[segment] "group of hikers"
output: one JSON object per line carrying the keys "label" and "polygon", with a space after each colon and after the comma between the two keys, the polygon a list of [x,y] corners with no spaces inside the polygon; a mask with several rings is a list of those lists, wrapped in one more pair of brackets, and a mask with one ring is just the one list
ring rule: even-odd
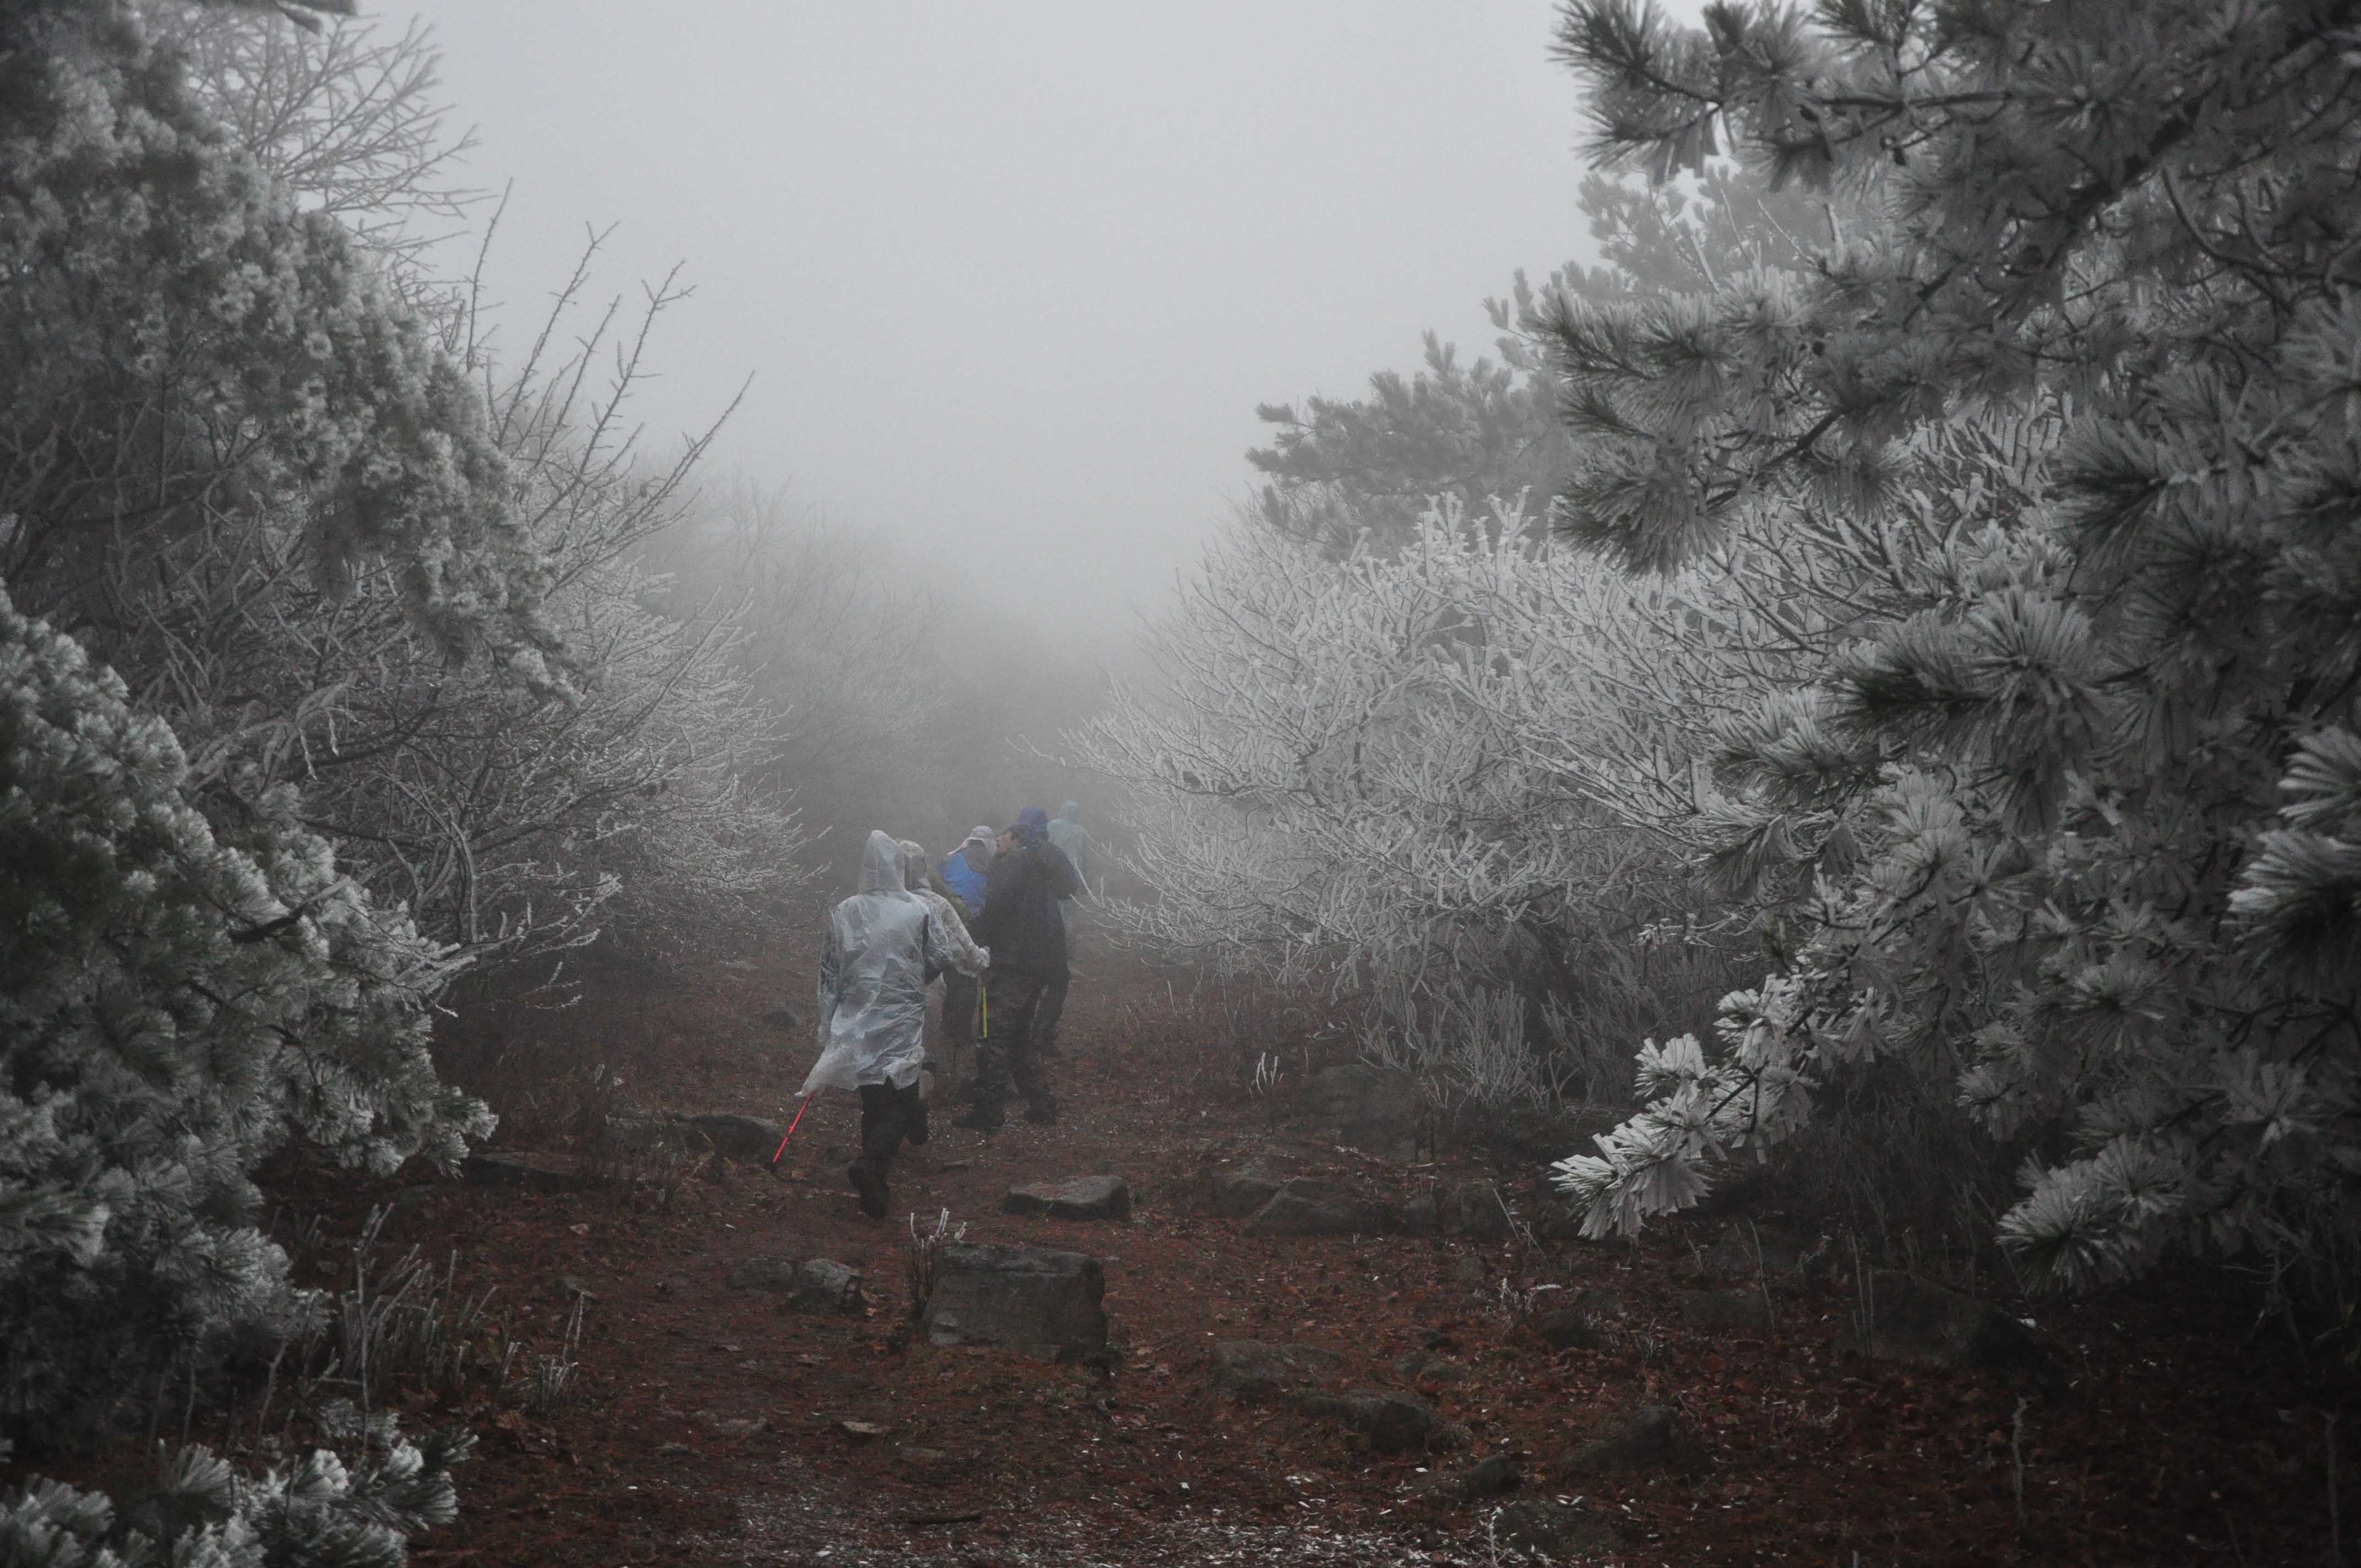
{"label": "group of hikers", "polygon": [[[970,1107],[954,1125],[988,1132],[1001,1128],[1011,1090],[1024,1097],[1027,1122],[1055,1123],[1060,1110],[1044,1063],[1057,1056],[1056,1033],[1070,983],[1065,903],[1084,892],[1093,850],[1077,803],[1069,801],[1053,822],[1041,807],[1027,807],[1005,830],[979,825],[939,864],[917,844],[873,829],[865,845],[857,892],[833,910],[818,976],[819,1058],[801,1089],[804,1097],[832,1087],[855,1090],[862,1105],[860,1152],[845,1172],[865,1214],[881,1219],[888,1212],[890,1165],[904,1142],[922,1146],[928,1138],[928,1110],[920,1078],[931,1069],[941,1082],[961,1049],[973,1047],[976,1073],[962,1093]],[[928,988],[942,978],[945,1062],[929,1059],[924,1036]]]}

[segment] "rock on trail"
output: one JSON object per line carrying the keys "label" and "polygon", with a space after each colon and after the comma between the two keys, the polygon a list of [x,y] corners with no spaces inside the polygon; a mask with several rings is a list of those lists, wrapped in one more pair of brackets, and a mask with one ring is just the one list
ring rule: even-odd
{"label": "rock on trail", "polygon": [[1344,1359],[1334,1352],[1306,1344],[1224,1340],[1214,1345],[1213,1384],[1217,1392],[1243,1402],[1331,1383],[1341,1376]]}
{"label": "rock on trail", "polygon": [[936,1256],[934,1281],[920,1322],[928,1343],[938,1346],[977,1344],[1006,1346],[1051,1359],[1062,1352],[1104,1350],[1107,1342],[1107,1319],[1103,1307],[1104,1272],[1097,1259],[1076,1252],[969,1243],[945,1243]]}
{"label": "rock on trail", "polygon": [[825,1258],[796,1259],[774,1256],[744,1259],[732,1267],[727,1280],[733,1288],[766,1290],[785,1295],[788,1310],[859,1315],[865,1310],[862,1271]]}
{"label": "rock on trail", "polygon": [[1094,1176],[1023,1184],[1010,1188],[1002,1203],[1003,1212],[1011,1214],[1038,1213],[1060,1219],[1126,1221],[1131,1216],[1132,1201],[1129,1185],[1120,1177]]}

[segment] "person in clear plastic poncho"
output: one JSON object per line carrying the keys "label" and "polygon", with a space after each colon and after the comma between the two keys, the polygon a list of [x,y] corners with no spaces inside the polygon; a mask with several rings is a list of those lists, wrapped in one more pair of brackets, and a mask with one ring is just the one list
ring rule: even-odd
{"label": "person in clear plastic poncho", "polygon": [[[952,957],[951,967],[940,971],[944,981],[943,1027],[938,1043],[944,1047],[939,1055],[930,1051],[928,1060],[937,1091],[946,1088],[955,1072],[955,1064],[947,1061],[962,1037],[955,1013],[963,1004],[969,1015],[965,1037],[971,1040],[978,980],[988,967],[988,956],[972,940],[963,913],[963,904],[931,863],[923,846],[910,839],[901,840],[908,891],[927,904],[943,926]],[[929,970],[929,981],[939,971]]]}
{"label": "person in clear plastic poncho", "polygon": [[908,892],[904,849],[883,831],[872,831],[865,846],[858,892],[839,904],[832,914],[818,977],[819,1057],[800,1091],[805,1096],[831,1087],[855,1090],[862,1104],[862,1153],[846,1169],[864,1212],[882,1218],[889,1207],[887,1179],[892,1159],[904,1140],[923,1145],[929,1130],[917,1080],[923,1065],[926,997],[930,972],[990,961],[961,928],[955,936],[935,906]]}

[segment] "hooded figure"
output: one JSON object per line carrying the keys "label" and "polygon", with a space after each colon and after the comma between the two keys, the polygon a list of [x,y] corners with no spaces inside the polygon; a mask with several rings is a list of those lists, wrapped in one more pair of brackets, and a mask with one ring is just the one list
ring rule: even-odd
{"label": "hooded figure", "polygon": [[1066,933],[1058,903],[1077,894],[1080,884],[1070,861],[1048,839],[1046,812],[1027,806],[1008,832],[1014,841],[991,865],[984,905],[974,927],[976,938],[999,950],[984,992],[992,1024],[979,1048],[979,1073],[971,1095],[973,1109],[957,1125],[988,1132],[1003,1125],[1003,1102],[1012,1086],[1027,1099],[1027,1120],[1047,1124],[1058,1120],[1058,1104],[1038,1063],[1047,1056],[1038,1023],[1042,1000],[1053,988],[1062,991],[1068,973]]}
{"label": "hooded figure", "polygon": [[865,845],[858,891],[833,910],[818,977],[819,1057],[800,1091],[805,1096],[830,1087],[857,1090],[862,1103],[862,1155],[846,1170],[866,1213],[882,1218],[888,1210],[887,1173],[903,1139],[923,1144],[928,1135],[917,1081],[923,1063],[926,992],[929,970],[953,967],[961,958],[931,906],[907,891],[904,852],[895,839],[873,830]]}
{"label": "hooded figure", "polygon": [[939,873],[962,908],[963,916],[971,921],[981,912],[989,867],[994,855],[994,833],[988,826],[977,825],[953,853],[940,863]]}
{"label": "hooded figure", "polygon": [[1095,847],[1092,835],[1081,820],[1079,803],[1070,800],[1061,805],[1057,817],[1047,824],[1049,839],[1069,859],[1087,891],[1093,879]]}
{"label": "hooded figure", "polygon": [[961,914],[959,902],[933,873],[924,848],[912,840],[901,840],[898,846],[903,852],[906,890],[928,905],[931,916],[940,923],[944,949],[951,954],[950,972],[972,977],[982,975],[990,964],[989,953],[975,944]]}

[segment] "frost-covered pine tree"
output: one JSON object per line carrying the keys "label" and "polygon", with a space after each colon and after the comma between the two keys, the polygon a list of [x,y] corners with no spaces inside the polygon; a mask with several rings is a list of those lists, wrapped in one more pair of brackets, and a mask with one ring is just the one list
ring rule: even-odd
{"label": "frost-covered pine tree", "polygon": [[2001,1234],[2033,1278],[2077,1288],[2136,1272],[2174,1246],[2260,1258],[2276,1272],[2353,1243],[2361,1189],[2361,155],[2352,7],[2310,0],[1828,0],[1812,12],[1719,4],[1694,32],[1623,0],[1581,0],[1563,12],[1561,54],[1589,87],[1597,154],[1667,173],[1728,154],[1766,182],[1839,190],[1883,216],[1836,233],[1809,276],[1753,274],[1705,295],[1611,307],[1561,298],[1550,331],[1587,461],[1560,501],[1565,527],[1637,568],[1717,569],[1757,619],[1707,629],[1733,691],[1754,688],[1693,802],[1697,841],[1810,933],[1793,961],[1724,1003],[1714,1047],[1679,1039],[1642,1057],[1648,1111],[1560,1175],[1598,1231],[1693,1201],[1719,1157],[1769,1146],[1808,1118],[1815,1086],[1883,1057],[1944,1079],[1995,1135],[2037,1135],[2045,1148]]}
{"label": "frost-covered pine tree", "polygon": [[0,1086],[0,1423],[49,1442],[103,1423],[115,1402],[161,1363],[203,1354],[233,1329],[290,1330],[305,1303],[289,1287],[285,1255],[258,1231],[252,1169],[291,1137],[306,1138],[346,1165],[384,1175],[419,1154],[448,1168],[491,1123],[482,1104],[437,1082],[428,1054],[428,1004],[448,978],[449,961],[398,912],[375,905],[337,871],[329,847],[297,820],[293,793],[278,791],[235,833],[219,833],[181,796],[186,764],[169,727],[129,708],[121,682],[62,635],[17,613],[0,595],[0,861],[10,868],[0,903],[0,1030],[7,1072]]}
{"label": "frost-covered pine tree", "polygon": [[440,1431],[415,1443],[401,1438],[392,1416],[363,1417],[346,1401],[321,1412],[329,1436],[362,1440],[359,1458],[350,1463],[332,1448],[318,1448],[296,1463],[247,1477],[203,1445],[182,1449],[163,1463],[153,1485],[128,1503],[52,1480],[35,1478],[16,1496],[0,1496],[0,1568],[399,1568],[408,1560],[407,1536],[453,1520],[457,1511],[451,1466],[465,1460],[474,1442],[470,1433]]}
{"label": "frost-covered pine tree", "polygon": [[[0,1427],[50,1444],[90,1433],[166,1361],[191,1366],[234,1330],[283,1328],[304,1303],[288,1288],[285,1258],[254,1228],[252,1169],[271,1149],[302,1136],[349,1166],[387,1173],[415,1154],[448,1165],[490,1122],[480,1104],[437,1083],[426,1053],[425,1006],[450,975],[447,954],[346,878],[285,786],[225,790],[200,811],[175,734],[63,629],[0,601]],[[548,583],[512,513],[479,396],[332,221],[303,213],[226,141],[190,96],[183,75],[117,0],[35,0],[0,12],[0,574],[65,621],[106,635],[129,618],[115,567],[228,517],[279,528],[332,597],[371,564],[393,568],[412,621],[448,654],[491,661],[520,686],[562,689],[561,646],[539,610]]]}

